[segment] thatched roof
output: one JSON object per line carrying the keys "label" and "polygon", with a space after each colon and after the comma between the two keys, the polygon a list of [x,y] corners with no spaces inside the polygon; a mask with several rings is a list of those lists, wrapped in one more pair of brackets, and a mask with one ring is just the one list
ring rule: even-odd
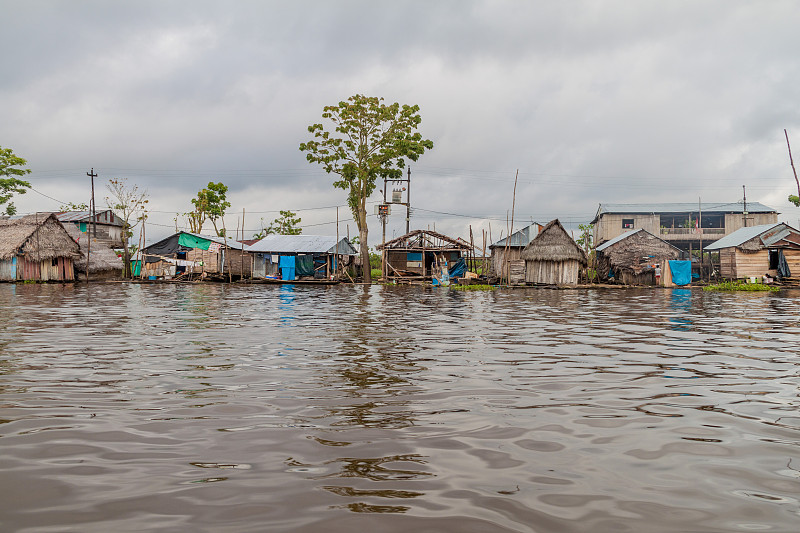
{"label": "thatched roof", "polygon": [[38,213],[17,218],[0,220],[0,260],[7,260],[14,256],[23,256],[32,261],[42,261],[62,257],[78,258],[80,254],[78,245],[70,236],[54,214],[44,214]]}
{"label": "thatched roof", "polygon": [[681,250],[647,231],[641,228],[626,233],[595,248],[598,254],[598,263],[602,272],[610,268],[617,270],[628,270],[637,275],[654,270],[654,264],[667,260],[679,259],[682,254]]}
{"label": "thatched roof", "polygon": [[583,266],[588,263],[585,253],[566,231],[557,219],[547,224],[542,230],[522,251],[521,257],[527,261],[549,261],[558,262],[572,260],[578,260]]}
{"label": "thatched roof", "polygon": [[[116,270],[122,273],[123,267],[122,259],[118,257],[115,251],[105,244],[96,240],[91,241],[89,273],[94,273],[112,271]],[[82,272],[86,272],[87,260],[88,233],[83,233],[73,224],[68,224],[65,227],[68,233],[74,240],[78,241],[80,247],[81,255],[74,263],[76,271]]]}

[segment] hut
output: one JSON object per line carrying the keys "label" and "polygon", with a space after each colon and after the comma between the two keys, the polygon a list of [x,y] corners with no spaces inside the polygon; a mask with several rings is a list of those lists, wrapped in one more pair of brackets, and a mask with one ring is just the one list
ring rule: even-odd
{"label": "hut", "polygon": [[350,263],[358,253],[347,238],[342,238],[337,241],[337,237],[312,235],[286,235],[270,234],[245,248],[253,257],[253,278],[279,278],[284,280],[307,279],[329,279]]}
{"label": "hut", "polygon": [[556,285],[577,285],[581,268],[587,266],[587,258],[585,253],[566,231],[557,219],[547,224],[542,230],[524,249],[521,254],[521,258],[525,261],[525,283]]}
{"label": "hut", "polygon": [[544,228],[541,224],[533,223],[508,236],[494,243],[489,246],[491,252],[490,259],[490,275],[494,277],[509,277],[509,274],[512,270],[518,274],[521,270],[522,275],[517,279],[512,275],[509,281],[520,283],[524,282],[524,262],[521,258],[522,251],[539,233]]}
{"label": "hut", "polygon": [[96,239],[92,238],[89,246],[90,232],[83,233],[75,224],[65,224],[65,228],[68,233],[79,245],[81,255],[74,262],[75,273],[78,278],[86,275],[87,271],[92,280],[120,279],[123,274],[123,261],[105,240]]}
{"label": "hut", "polygon": [[657,237],[644,229],[640,228],[625,233],[606,242],[596,248],[598,276],[602,281],[613,280],[628,285],[670,285],[668,261],[680,259],[683,253],[680,249]]}
{"label": "hut", "polygon": [[752,277],[760,278],[766,274],[772,277],[787,277],[800,273],[800,232],[784,223],[775,223],[742,228],[706,247],[706,251],[715,251],[719,253],[719,272],[722,277],[728,279],[740,279]]}
{"label": "hut", "polygon": [[385,254],[387,267],[386,277],[396,279],[430,279],[436,270],[447,264],[450,269],[458,263],[464,253],[470,250],[470,245],[463,240],[457,239],[429,230],[414,230],[406,234],[376,246],[376,250],[381,250]]}
{"label": "hut", "polygon": [[16,218],[0,220],[0,281],[71,281],[75,279],[73,261],[80,256],[79,246],[53,214],[33,214]]}
{"label": "hut", "polygon": [[247,245],[230,238],[197,234],[181,231],[142,249],[144,265],[140,275],[152,278],[194,277],[207,278],[240,278],[250,277],[252,272],[252,256],[246,251]]}

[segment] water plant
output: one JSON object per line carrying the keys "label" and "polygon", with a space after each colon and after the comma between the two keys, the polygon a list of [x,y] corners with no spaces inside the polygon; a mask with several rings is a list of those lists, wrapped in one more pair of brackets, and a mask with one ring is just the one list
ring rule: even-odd
{"label": "water plant", "polygon": [[450,285],[451,289],[465,291],[491,291],[496,290],[496,287],[491,285],[485,284],[472,284],[470,285]]}
{"label": "water plant", "polygon": [[747,283],[740,281],[726,281],[702,287],[704,291],[738,291],[761,292],[776,292],[780,290],[779,287],[756,283]]}

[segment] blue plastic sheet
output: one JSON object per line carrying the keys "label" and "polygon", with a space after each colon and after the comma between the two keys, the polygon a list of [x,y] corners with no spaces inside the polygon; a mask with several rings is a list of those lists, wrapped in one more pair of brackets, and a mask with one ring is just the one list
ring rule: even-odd
{"label": "blue plastic sheet", "polygon": [[691,261],[670,260],[669,265],[672,275],[672,282],[677,285],[681,286],[690,284],[691,280]]}

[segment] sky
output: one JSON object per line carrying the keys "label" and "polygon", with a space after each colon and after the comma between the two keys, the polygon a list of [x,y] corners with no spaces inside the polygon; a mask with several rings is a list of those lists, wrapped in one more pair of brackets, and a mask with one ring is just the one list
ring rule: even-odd
{"label": "sky", "polygon": [[[420,107],[420,133],[435,146],[411,165],[411,229],[429,229],[468,240],[471,227],[476,245],[497,240],[513,228],[558,218],[570,232],[593,218],[600,203],[691,202],[714,204],[747,200],[777,208],[780,220],[800,226],[800,212],[786,198],[797,191],[784,133],[785,128],[800,160],[800,1],[628,1],[295,1],[291,2],[175,0],[57,1],[0,0],[0,145],[27,160],[33,190],[14,199],[19,213],[54,210],[69,202],[82,203],[90,199],[90,170],[94,168],[97,209],[104,208],[108,179],[123,179],[149,193],[148,244],[188,226],[181,213],[191,210],[190,199],[211,180],[229,186],[228,234],[243,223],[247,238],[287,209],[298,213],[304,234],[337,235],[358,234],[343,191],[332,186],[335,177],[306,160],[298,145],[311,138],[307,126],[322,121],[322,109],[358,93]],[[405,207],[395,205],[387,225],[387,240],[405,233]],[[381,226],[374,214],[369,219],[370,245],[381,243]],[[370,214],[382,196],[380,185],[370,199]]]}

